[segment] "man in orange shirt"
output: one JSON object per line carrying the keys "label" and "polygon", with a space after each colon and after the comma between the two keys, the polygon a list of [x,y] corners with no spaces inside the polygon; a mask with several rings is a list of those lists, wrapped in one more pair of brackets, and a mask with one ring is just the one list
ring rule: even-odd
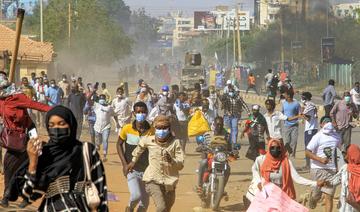
{"label": "man in orange shirt", "polygon": [[254,73],[250,73],[248,77],[248,87],[246,91],[246,95],[248,93],[249,89],[253,89],[256,93],[258,95],[260,95],[257,90],[256,87],[256,79],[254,75],[252,74]]}

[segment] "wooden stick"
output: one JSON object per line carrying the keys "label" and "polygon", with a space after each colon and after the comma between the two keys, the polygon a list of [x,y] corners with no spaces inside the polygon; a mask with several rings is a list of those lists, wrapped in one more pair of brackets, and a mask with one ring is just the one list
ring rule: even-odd
{"label": "wooden stick", "polygon": [[21,34],[23,20],[24,18],[25,10],[20,8],[17,11],[16,30],[16,36],[14,48],[12,52],[10,69],[9,76],[9,78],[10,82],[14,83],[15,81],[15,72],[17,59],[20,42],[20,38]]}

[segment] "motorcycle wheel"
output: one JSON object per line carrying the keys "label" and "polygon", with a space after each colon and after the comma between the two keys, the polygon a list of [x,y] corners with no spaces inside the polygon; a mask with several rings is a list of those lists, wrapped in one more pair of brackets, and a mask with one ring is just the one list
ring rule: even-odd
{"label": "motorcycle wheel", "polygon": [[212,193],[211,200],[211,207],[213,211],[217,211],[219,207],[220,202],[223,196],[225,187],[225,177],[223,176],[218,176],[216,181],[214,182],[215,184],[215,191],[216,192]]}

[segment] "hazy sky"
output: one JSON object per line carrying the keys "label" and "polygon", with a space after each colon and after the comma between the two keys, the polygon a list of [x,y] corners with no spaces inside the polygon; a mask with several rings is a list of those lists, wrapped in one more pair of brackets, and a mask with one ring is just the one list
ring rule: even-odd
{"label": "hazy sky", "polygon": [[185,15],[191,15],[193,11],[197,11],[208,10],[214,9],[215,6],[220,5],[224,5],[235,6],[237,2],[241,2],[244,10],[248,10],[253,11],[253,0],[124,0],[126,4],[130,6],[132,10],[139,8],[144,7],[147,12],[154,16],[157,16],[167,14],[167,12],[173,11],[180,10],[184,11]]}

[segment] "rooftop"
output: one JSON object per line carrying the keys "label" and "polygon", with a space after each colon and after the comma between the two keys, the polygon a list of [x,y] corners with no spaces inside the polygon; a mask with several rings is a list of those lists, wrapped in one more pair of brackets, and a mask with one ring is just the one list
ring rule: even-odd
{"label": "rooftop", "polygon": [[[19,47],[18,60],[25,61],[29,61],[49,63],[53,60],[54,52],[52,43],[46,42],[41,42],[35,41],[27,37],[28,36],[21,35],[20,43]],[[5,26],[0,24],[0,51],[7,51],[11,54],[14,47],[15,37],[15,31]]]}

